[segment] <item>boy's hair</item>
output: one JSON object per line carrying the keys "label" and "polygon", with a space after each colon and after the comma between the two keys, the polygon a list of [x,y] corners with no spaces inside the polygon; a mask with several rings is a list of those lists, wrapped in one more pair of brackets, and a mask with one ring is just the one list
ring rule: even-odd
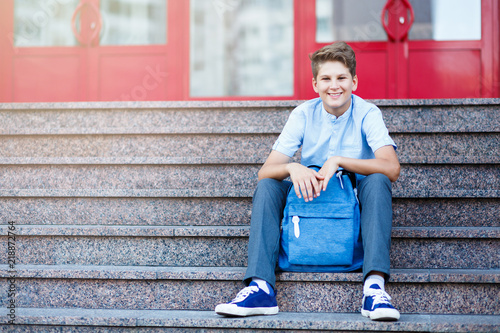
{"label": "boy's hair", "polygon": [[313,76],[316,81],[320,66],[324,63],[328,61],[338,61],[344,64],[349,70],[352,77],[356,76],[356,59],[355,54],[352,48],[346,43],[342,41],[334,43],[330,45],[325,46],[313,53],[310,57],[312,69]]}

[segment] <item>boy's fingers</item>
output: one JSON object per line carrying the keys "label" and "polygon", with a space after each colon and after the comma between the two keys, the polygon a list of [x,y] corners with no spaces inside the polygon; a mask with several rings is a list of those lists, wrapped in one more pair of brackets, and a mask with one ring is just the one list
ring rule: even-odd
{"label": "boy's fingers", "polygon": [[294,187],[295,192],[298,198],[303,198],[306,202],[311,201],[316,197],[319,196],[322,188],[322,184],[324,176],[312,169],[313,173],[303,179],[299,176],[297,180],[293,181]]}
{"label": "boy's fingers", "polygon": [[313,182],[314,193],[314,197],[315,197],[319,196],[322,188],[320,182],[319,183],[317,179],[314,179]]}
{"label": "boy's fingers", "polygon": [[318,179],[322,180],[324,179],[324,175],[323,175],[320,173],[314,170],[313,169],[315,177]]}
{"label": "boy's fingers", "polygon": [[304,200],[307,202],[313,200],[314,194],[314,184],[311,184],[313,180],[309,179],[306,179],[299,183],[299,185],[300,191]]}
{"label": "boy's fingers", "polygon": [[294,182],[294,189],[296,194],[298,198],[301,198],[300,186],[299,185],[297,182]]}
{"label": "boy's fingers", "polygon": [[298,198],[302,198],[307,202],[309,197],[308,194],[306,183],[305,181],[301,181],[298,185],[296,191],[299,191]]}
{"label": "boy's fingers", "polygon": [[306,202],[309,201],[311,201],[313,199],[313,195],[312,186],[310,181],[306,181],[305,184],[305,189],[307,192],[308,193],[303,193],[304,198]]}
{"label": "boy's fingers", "polygon": [[[322,188],[323,190],[324,182],[322,179],[319,183],[319,187],[321,191]],[[318,194],[319,196],[319,193]]]}
{"label": "boy's fingers", "polygon": [[326,191],[327,185],[331,177],[329,177],[325,176],[325,179],[323,181],[323,191]]}

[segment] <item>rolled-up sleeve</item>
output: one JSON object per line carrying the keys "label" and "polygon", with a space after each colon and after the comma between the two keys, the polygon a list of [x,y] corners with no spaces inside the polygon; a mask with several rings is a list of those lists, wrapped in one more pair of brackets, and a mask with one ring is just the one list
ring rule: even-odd
{"label": "rolled-up sleeve", "polygon": [[374,152],[380,148],[384,146],[390,145],[397,149],[397,146],[390,136],[388,131],[385,125],[381,111],[377,107],[373,107],[366,114],[363,120],[362,127],[363,132],[366,137],[366,141],[372,150]]}
{"label": "rolled-up sleeve", "polygon": [[293,110],[280,135],[274,144],[272,149],[282,153],[290,157],[292,157],[301,146],[303,142],[306,122],[305,115],[301,107],[299,107]]}

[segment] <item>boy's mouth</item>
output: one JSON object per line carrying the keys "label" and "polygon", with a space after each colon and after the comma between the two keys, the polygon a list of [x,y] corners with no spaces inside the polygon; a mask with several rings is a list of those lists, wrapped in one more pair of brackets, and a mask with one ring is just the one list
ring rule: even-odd
{"label": "boy's mouth", "polygon": [[342,94],[342,92],[337,92],[339,93],[328,93],[329,96],[333,98],[337,98],[341,96]]}

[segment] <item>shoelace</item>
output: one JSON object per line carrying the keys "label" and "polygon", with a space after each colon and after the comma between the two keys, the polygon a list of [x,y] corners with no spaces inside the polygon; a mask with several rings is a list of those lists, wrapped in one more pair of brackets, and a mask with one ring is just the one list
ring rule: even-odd
{"label": "shoelace", "polygon": [[251,293],[258,292],[259,288],[256,286],[248,286],[241,290],[231,302],[232,303],[236,303],[243,300],[247,298]]}
{"label": "shoelace", "polygon": [[390,304],[391,296],[384,291],[380,290],[372,289],[373,290],[372,294],[368,295],[374,299],[372,304],[374,305],[377,304],[383,304],[381,303]]}

